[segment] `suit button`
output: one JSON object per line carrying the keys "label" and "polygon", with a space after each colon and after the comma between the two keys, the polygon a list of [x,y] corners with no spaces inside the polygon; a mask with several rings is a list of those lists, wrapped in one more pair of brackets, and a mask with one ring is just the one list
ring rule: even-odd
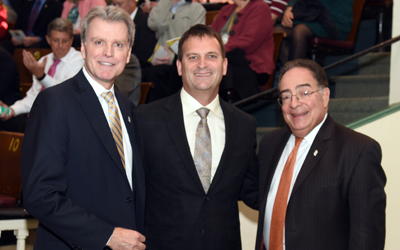
{"label": "suit button", "polygon": [[200,231],[202,234],[205,234],[206,232],[205,228],[201,228]]}
{"label": "suit button", "polygon": [[203,198],[207,201],[211,200],[210,199],[210,197],[206,196]]}
{"label": "suit button", "polygon": [[131,197],[127,197],[126,200],[127,203],[131,203],[132,202],[132,198]]}

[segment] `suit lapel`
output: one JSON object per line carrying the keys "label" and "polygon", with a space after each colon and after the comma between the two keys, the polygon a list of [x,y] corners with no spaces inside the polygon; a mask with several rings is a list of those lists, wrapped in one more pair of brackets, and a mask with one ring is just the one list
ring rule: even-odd
{"label": "suit lapel", "polygon": [[[115,93],[118,103],[120,109],[121,117],[123,118],[125,125],[129,138],[132,150],[132,180],[135,180],[135,176],[138,176],[137,169],[135,169],[139,166],[142,166],[142,163],[140,157],[135,157],[137,151],[137,147],[136,142],[134,135],[134,131],[131,106],[131,102],[124,101],[124,97],[122,93],[117,90],[116,89]],[[134,193],[135,191],[135,185],[138,181],[132,181],[132,189]],[[126,172],[124,168],[124,173],[127,173]],[[122,164],[121,165],[123,168]]]}
{"label": "suit lapel", "polygon": [[111,133],[110,128],[104,115],[104,113],[100,104],[98,98],[81,70],[76,77],[76,81],[74,83],[76,91],[76,97],[88,119],[88,120],[91,125],[109,154],[121,172],[126,177],[126,173],[123,167],[120,156],[115,145],[115,142]]}
{"label": "suit lapel", "polygon": [[194,163],[193,158],[191,154],[186,135],[184,124],[182,106],[180,96],[180,92],[175,93],[169,100],[169,101],[165,106],[166,112],[163,118],[169,133],[173,146],[175,147],[178,154],[182,160],[184,165],[192,178],[201,190],[203,190],[203,188]]}
{"label": "suit lapel", "polygon": [[237,124],[235,121],[235,116],[234,109],[226,103],[220,99],[220,105],[224,115],[225,129],[225,143],[223,152],[218,166],[214,177],[209,188],[209,192],[215,187],[223,175],[223,173],[226,169],[228,167],[228,163],[230,156],[234,149],[234,141],[237,137]]}
{"label": "suit lapel", "polygon": [[312,144],[304,162],[299,173],[293,188],[292,195],[303,182],[314,168],[318,162],[322,157],[329,145],[329,139],[331,138],[334,126],[334,123],[330,116],[328,115],[327,119],[321,127],[314,140],[313,144]]}

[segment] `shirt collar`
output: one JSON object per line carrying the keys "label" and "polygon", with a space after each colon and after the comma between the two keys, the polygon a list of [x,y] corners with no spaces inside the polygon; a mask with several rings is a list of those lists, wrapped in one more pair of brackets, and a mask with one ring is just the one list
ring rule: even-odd
{"label": "shirt collar", "polygon": [[138,9],[138,7],[136,7],[134,11],[130,14],[131,19],[134,20],[135,17],[137,13]]}
{"label": "shirt collar", "polygon": [[90,85],[91,85],[95,92],[96,96],[101,97],[101,94],[105,92],[106,91],[111,91],[114,96],[115,96],[114,90],[114,86],[113,84],[110,90],[108,90],[105,88],[100,84],[93,79],[89,74],[85,68],[84,66],[83,68],[83,72]]}
{"label": "shirt collar", "polygon": [[171,11],[174,15],[176,12],[176,11],[179,7],[181,5],[185,3],[185,0],[181,0],[175,4],[171,9]]}
{"label": "shirt collar", "polygon": [[[203,105],[199,103],[196,99],[186,92],[184,88],[181,89],[180,97],[181,95],[182,108],[184,116],[186,116],[196,112],[197,109],[204,107]],[[221,108],[220,105],[219,95],[217,93],[217,95],[212,102],[205,106],[207,108],[215,115],[219,118],[223,118],[223,113]]]}

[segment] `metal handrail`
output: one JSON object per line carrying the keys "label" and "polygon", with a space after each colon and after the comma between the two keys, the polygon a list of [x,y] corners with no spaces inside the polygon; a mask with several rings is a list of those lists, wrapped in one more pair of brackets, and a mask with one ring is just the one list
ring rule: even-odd
{"label": "metal handrail", "polygon": [[[378,50],[378,49],[386,47],[399,40],[400,40],[400,36],[398,36],[393,38],[376,45],[350,56],[324,67],[325,72],[326,71],[333,68],[343,64],[347,62],[362,56],[370,52]],[[278,91],[277,87],[275,87],[259,93],[249,97],[241,100],[232,104],[236,106],[237,107],[239,107],[249,103],[254,102],[260,99],[269,94],[271,94],[276,91]]]}
{"label": "metal handrail", "polygon": [[340,60],[325,67],[324,68],[325,71],[340,65],[357,58],[370,52],[386,47],[399,40],[400,40],[400,36],[398,36],[388,40],[369,48],[359,52],[344,59]]}

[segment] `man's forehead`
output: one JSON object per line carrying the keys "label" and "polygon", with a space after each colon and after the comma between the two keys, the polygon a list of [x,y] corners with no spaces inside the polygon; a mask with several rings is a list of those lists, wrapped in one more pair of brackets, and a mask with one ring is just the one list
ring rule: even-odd
{"label": "man's forehead", "polygon": [[218,42],[216,38],[207,36],[193,36],[189,38],[188,38],[184,44],[183,47],[183,52],[185,55],[190,54],[203,54],[212,53],[221,54],[221,50]]}

